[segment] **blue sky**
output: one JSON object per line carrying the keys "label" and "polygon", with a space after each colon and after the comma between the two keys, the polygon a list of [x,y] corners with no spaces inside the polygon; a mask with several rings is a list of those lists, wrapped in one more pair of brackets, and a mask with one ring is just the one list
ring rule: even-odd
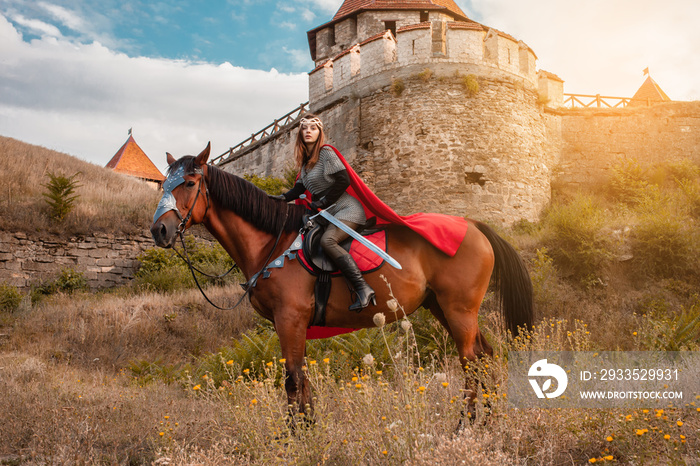
{"label": "blue sky", "polygon": [[134,56],[143,56],[187,60],[200,60],[216,63],[228,62],[245,68],[264,69],[274,68],[286,71],[307,71],[312,64],[304,33],[334,12],[329,9],[316,7],[312,12],[310,2],[279,2],[271,0],[240,1],[234,0],[225,1],[183,0],[160,2],[133,0],[122,1],[106,0],[91,2],[78,0],[30,1],[1,0],[5,16],[21,30],[26,40],[38,39],[46,35],[57,35],[54,27],[63,38],[81,41],[96,40],[113,49]]}
{"label": "blue sky", "polygon": [[[330,20],[343,0],[179,0],[158,2],[138,0],[0,0],[0,134],[65,152],[104,166],[125,140],[131,126],[138,142],[159,167],[165,167],[164,151],[179,155],[198,152],[211,140],[214,153],[221,153],[308,99],[308,71],[313,67],[308,48],[306,31]],[[456,0],[465,13],[474,20],[506,32],[527,43],[538,55],[538,67],[555,73],[565,80],[565,92],[631,97],[644,80],[642,70],[649,66],[653,77],[672,99],[700,100],[700,29],[696,26],[700,5],[696,0],[667,0],[661,7],[657,0]]]}

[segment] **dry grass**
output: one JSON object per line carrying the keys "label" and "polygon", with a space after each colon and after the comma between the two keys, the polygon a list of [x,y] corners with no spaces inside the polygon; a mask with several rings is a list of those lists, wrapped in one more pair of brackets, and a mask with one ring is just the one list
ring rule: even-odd
{"label": "dry grass", "polygon": [[138,386],[126,375],[47,362],[26,354],[9,352],[0,355],[0,410],[3,420],[0,424],[0,464],[149,464],[157,458],[157,451],[173,442],[209,449],[212,444],[224,442],[225,428],[212,429],[213,425],[226,426],[226,414],[209,403],[189,396],[178,387],[159,384]]}
{"label": "dry grass", "polygon": [[[265,369],[256,377],[237,361],[223,359],[227,343],[257,325],[250,306],[227,312],[213,310],[194,290],[165,294],[136,292],[126,289],[104,294],[55,295],[33,306],[26,299],[14,313],[0,313],[0,464],[340,464],[481,464],[696,464],[700,458],[700,400],[689,400],[684,409],[650,410],[514,410],[502,393],[508,376],[504,362],[510,350],[662,350],[678,342],[691,351],[700,349],[698,340],[673,341],[680,310],[700,311],[697,276],[650,276],[636,257],[622,262],[607,258],[584,275],[575,276],[543,248],[550,233],[547,226],[527,225],[523,233],[505,232],[526,258],[535,284],[537,327],[526,340],[508,341],[503,335],[490,294],[480,312],[480,325],[495,349],[496,356],[479,376],[486,386],[479,396],[479,413],[485,413],[487,399],[491,407],[486,422],[454,432],[463,408],[464,373],[454,358],[446,355],[450,348],[417,362],[415,338],[409,330],[385,345],[392,363],[349,366],[347,353],[327,354],[306,362],[314,392],[315,424],[290,432],[283,384],[284,370],[278,355],[256,365]],[[241,292],[237,285],[207,289],[213,299],[224,306],[234,304]],[[603,227],[603,235],[631,223],[626,212],[608,211],[617,225]],[[27,207],[38,207],[42,197],[19,181],[11,186],[24,186]],[[626,252],[630,238],[621,237],[611,250],[614,257]],[[43,151],[4,139],[0,148],[18,144],[18,150]],[[442,348],[447,334],[436,332],[436,347]],[[14,209],[14,223],[24,209]],[[8,183],[3,165],[0,179]]]}
{"label": "dry grass", "polygon": [[[463,404],[464,373],[451,356],[436,356],[420,362],[409,356],[418,350],[409,330],[389,346],[394,362],[384,367],[374,362],[352,369],[342,355],[307,361],[307,371],[314,389],[315,425],[303,429],[301,418],[295,434],[288,429],[283,362],[277,359],[261,363],[265,369],[258,377],[242,369],[236,361],[218,361],[227,378],[219,386],[210,375],[197,370],[194,352],[212,352],[253,324],[252,310],[225,314],[205,308],[194,291],[171,294],[58,296],[12,315],[13,322],[1,331],[8,334],[0,354],[0,409],[5,419],[0,425],[0,458],[19,463],[148,464],[486,464],[581,464],[589,461],[644,465],[656,461],[677,465],[698,457],[700,417],[695,405],[663,412],[636,410],[514,410],[502,395],[508,374],[504,362],[507,351],[534,349],[590,350],[608,346],[603,329],[572,320],[543,319],[528,339],[510,342],[501,334],[496,314],[485,312],[481,324],[497,353],[479,376],[486,384],[478,399],[491,401],[491,413],[486,423],[472,425],[455,435]],[[177,384],[165,385],[127,370],[128,361],[143,358],[165,364],[190,363],[193,371],[179,375]],[[241,293],[234,288],[211,290],[214,300],[232,302]],[[568,310],[569,317],[588,305]]]}
{"label": "dry grass", "polygon": [[[6,351],[27,352],[45,361],[54,361],[113,370],[123,368],[131,361],[142,359],[170,364],[189,362],[206,352],[212,352],[253,325],[253,312],[247,301],[234,311],[219,311],[204,303],[197,290],[188,290],[170,294],[147,293],[134,296],[130,293],[62,295],[52,296],[30,310],[13,314],[8,323],[11,327],[8,340],[0,348]],[[230,307],[237,301],[243,291],[236,285],[208,289],[208,295],[223,307]]]}
{"label": "dry grass", "polygon": [[[92,233],[96,231],[114,233],[139,233],[148,227],[160,194],[144,182],[125,176],[65,154],[0,136],[0,217],[0,229],[25,232],[48,231],[65,236]],[[62,224],[52,223],[48,216],[45,199],[41,194],[46,191],[42,185],[48,182],[47,172],[68,176],[79,173],[76,179],[81,186],[76,192],[80,197],[76,201],[74,209]]]}

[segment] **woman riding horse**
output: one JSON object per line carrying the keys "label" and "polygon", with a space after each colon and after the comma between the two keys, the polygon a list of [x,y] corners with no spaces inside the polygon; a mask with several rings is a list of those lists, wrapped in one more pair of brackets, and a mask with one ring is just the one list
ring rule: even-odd
{"label": "woman riding horse", "polygon": [[[355,299],[344,286],[331,287],[326,310],[325,328],[350,329],[375,327],[374,316],[379,313],[390,323],[411,313],[421,306],[429,310],[454,340],[462,368],[479,358],[491,356],[493,350],[479,328],[478,312],[491,280],[500,297],[499,301],[506,328],[515,336],[521,327],[530,328],[533,320],[532,285],[524,263],[514,248],[483,223],[460,217],[428,213],[400,216],[375,196],[336,150],[316,139],[315,144],[319,149],[317,167],[323,167],[320,154],[328,147],[340,160],[350,180],[350,186],[343,192],[331,182],[325,190],[314,191],[321,196],[313,201],[322,205],[337,196],[336,207],[345,191],[360,202],[367,217],[376,216],[378,225],[385,231],[387,248],[402,266],[401,270],[390,267],[368,273],[365,278],[376,294],[376,305],[356,313],[346,312]],[[313,329],[315,276],[305,272],[303,265],[291,257],[272,273],[264,274],[274,257],[280,257],[293,243],[303,223],[304,207],[269,198],[264,192],[245,180],[207,163],[210,153],[209,144],[198,156],[184,156],[178,160],[168,154],[168,178],[163,186],[163,196],[154,215],[151,232],[157,246],[170,247],[193,225],[203,224],[234,260],[247,280],[249,301],[259,314],[273,323],[278,334],[286,371],[285,388],[290,412],[313,413],[313,398],[305,367],[306,342],[309,330]],[[468,415],[476,415],[477,382],[473,377],[467,377],[465,388]],[[388,304],[400,302],[406,313],[399,313]],[[308,159],[304,170],[312,171]],[[320,138],[322,129],[315,123]],[[329,172],[334,176],[340,169]]]}
{"label": "woman riding horse", "polygon": [[[350,182],[348,171],[332,147],[324,144],[325,136],[322,122],[316,115],[306,114],[300,121],[300,126],[295,145],[295,156],[299,173],[295,186],[284,194],[270,197],[284,200],[288,202],[297,199],[308,190],[314,198],[309,206],[312,210],[327,209],[327,212],[355,231],[366,222],[365,211],[361,203],[347,192]],[[329,224],[322,235],[321,242],[322,249],[349,281],[357,296],[357,300],[349,306],[349,310],[358,312],[369,305],[370,301],[376,302],[374,290],[365,281],[360,270],[351,255],[339,244],[350,236],[334,224]]]}

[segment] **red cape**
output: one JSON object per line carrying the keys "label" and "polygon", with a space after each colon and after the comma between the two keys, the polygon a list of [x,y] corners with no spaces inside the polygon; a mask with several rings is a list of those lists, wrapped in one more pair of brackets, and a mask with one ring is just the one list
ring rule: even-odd
{"label": "red cape", "polygon": [[[405,226],[419,234],[440,250],[451,257],[455,255],[466,234],[468,223],[464,218],[442,214],[428,213],[418,213],[407,216],[400,216],[374,194],[352,168],[337,149],[330,145],[324,145],[334,150],[346,169],[350,179],[350,186],[346,191],[360,201],[365,210],[366,217],[370,218],[376,216],[378,225],[396,224]],[[309,192],[306,199],[310,199]]]}
{"label": "red cape", "polygon": [[[451,257],[455,255],[467,232],[468,224],[464,218],[442,214],[426,213],[418,213],[407,216],[401,216],[382,201],[371,191],[347,162],[339,151],[331,145],[325,145],[334,151],[347,170],[350,180],[350,185],[347,192],[360,201],[364,208],[367,219],[376,216],[378,225],[396,224],[406,226],[422,236],[439,250]],[[327,327],[310,327],[307,331],[307,339],[325,338],[353,331],[358,329]],[[312,196],[307,192],[307,198],[303,200],[297,200],[296,204],[308,204]]]}

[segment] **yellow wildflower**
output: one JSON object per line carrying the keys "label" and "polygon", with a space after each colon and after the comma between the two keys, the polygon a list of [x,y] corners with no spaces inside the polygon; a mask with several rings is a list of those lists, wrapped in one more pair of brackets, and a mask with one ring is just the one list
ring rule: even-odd
{"label": "yellow wildflower", "polygon": [[447,382],[442,382],[442,386],[446,388],[447,386],[448,388],[449,383]]}
{"label": "yellow wildflower", "polygon": [[677,420],[677,424],[679,427],[683,426],[684,423],[683,422],[679,420],[678,422]]}
{"label": "yellow wildflower", "polygon": [[426,389],[426,387],[425,386],[419,386],[417,390],[419,393],[423,393]]}
{"label": "yellow wildflower", "polygon": [[615,458],[611,455],[607,455],[609,456],[605,456],[604,459],[608,461],[611,461]]}
{"label": "yellow wildflower", "polygon": [[255,399],[252,399],[250,403],[253,405],[256,405],[258,402],[258,400],[254,398]]}
{"label": "yellow wildflower", "polygon": [[159,436],[162,436],[160,437],[164,436],[164,432],[159,432]]}
{"label": "yellow wildflower", "polygon": [[225,363],[228,365],[233,365],[234,361],[232,360],[230,360]]}
{"label": "yellow wildflower", "polygon": [[669,434],[665,434],[667,435],[664,435],[664,439],[667,440],[669,440],[671,438]]}
{"label": "yellow wildflower", "polygon": [[195,385],[192,389],[196,391],[201,389],[201,385],[197,384],[199,385]]}
{"label": "yellow wildflower", "polygon": [[597,459],[595,458],[591,458],[587,461],[589,461],[589,463],[596,463]]}
{"label": "yellow wildflower", "polygon": [[612,436],[608,436],[606,439],[606,441],[611,442],[613,441],[613,437]]}

